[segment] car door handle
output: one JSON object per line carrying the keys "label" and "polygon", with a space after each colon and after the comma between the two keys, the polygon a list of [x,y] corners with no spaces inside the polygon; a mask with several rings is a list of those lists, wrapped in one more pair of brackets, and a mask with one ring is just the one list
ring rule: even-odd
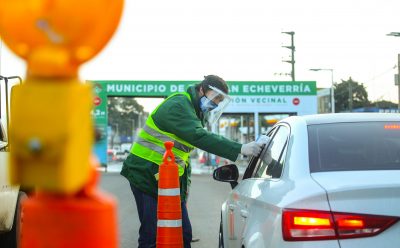
{"label": "car door handle", "polygon": [[249,214],[250,213],[246,210],[242,210],[241,209],[240,214],[243,218],[247,218]]}

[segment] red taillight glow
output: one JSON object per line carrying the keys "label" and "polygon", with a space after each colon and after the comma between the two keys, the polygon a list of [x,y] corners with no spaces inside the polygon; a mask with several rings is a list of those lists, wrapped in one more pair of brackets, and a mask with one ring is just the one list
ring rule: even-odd
{"label": "red taillight glow", "polygon": [[301,217],[295,216],[294,219],[294,223],[295,225],[304,226],[330,226],[330,221],[328,218],[324,218],[306,217]]}
{"label": "red taillight glow", "polygon": [[317,211],[299,210],[285,209],[283,213],[283,235],[284,239],[288,241],[305,240],[311,240],[332,239],[336,236],[331,213],[329,212]]}
{"label": "red taillight glow", "polygon": [[284,209],[283,214],[282,223],[283,237],[285,241],[318,240],[340,239],[366,237],[377,235],[398,221],[399,217],[382,216],[333,212],[323,211],[288,209]]}
{"label": "red taillight glow", "polygon": [[354,227],[362,228],[364,226],[364,222],[363,220],[355,219],[341,219],[337,221],[337,224],[339,228],[343,228]]}
{"label": "red taillight glow", "polygon": [[386,124],[385,126],[384,124],[384,129],[398,129],[396,130],[400,129],[400,125],[398,124]]}

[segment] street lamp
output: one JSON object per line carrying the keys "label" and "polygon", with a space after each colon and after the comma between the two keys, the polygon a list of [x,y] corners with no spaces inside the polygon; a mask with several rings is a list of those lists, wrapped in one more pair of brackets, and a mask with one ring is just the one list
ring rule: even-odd
{"label": "street lamp", "polygon": [[331,112],[334,113],[335,113],[335,108],[334,93],[334,89],[333,85],[334,87],[333,74],[333,69],[325,69],[319,68],[315,69],[315,68],[313,69],[308,69],[311,71],[330,71],[331,73],[331,88],[330,92],[331,98]]}
{"label": "street lamp", "polygon": [[[398,54],[398,72],[397,77],[398,81],[397,79],[398,89],[398,109],[400,113],[400,54]],[[386,35],[389,36],[400,37],[400,32],[392,32],[388,34]]]}

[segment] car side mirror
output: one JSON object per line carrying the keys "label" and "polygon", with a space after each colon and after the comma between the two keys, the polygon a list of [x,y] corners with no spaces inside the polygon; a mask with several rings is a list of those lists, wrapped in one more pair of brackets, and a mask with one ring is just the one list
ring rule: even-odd
{"label": "car side mirror", "polygon": [[237,181],[239,177],[239,174],[237,166],[234,164],[227,164],[229,165],[222,166],[214,170],[213,174],[213,178],[218,181],[225,182],[229,182],[231,185],[232,189],[236,187],[238,183]]}

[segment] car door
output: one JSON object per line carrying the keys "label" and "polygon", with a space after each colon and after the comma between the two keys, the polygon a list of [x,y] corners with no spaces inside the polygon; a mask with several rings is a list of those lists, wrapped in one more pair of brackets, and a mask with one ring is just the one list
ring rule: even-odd
{"label": "car door", "polygon": [[[245,193],[248,184],[251,184],[251,180],[244,180],[252,177],[259,160],[259,156],[254,156],[250,158],[250,159],[241,183],[233,189],[227,201],[226,210],[226,218],[225,237],[227,237],[226,247],[240,247],[242,242],[242,235],[246,220],[246,215],[247,215],[245,203],[243,201],[244,197],[239,194]],[[267,136],[272,137],[276,130],[275,127],[268,132]],[[264,153],[262,151],[260,155]]]}
{"label": "car door", "polygon": [[252,183],[248,189],[248,194],[243,196],[247,212],[250,213],[243,231],[243,243],[245,247],[271,247],[273,238],[279,218],[278,203],[282,197],[280,189],[283,183],[280,179],[284,168],[290,133],[290,127],[284,124],[279,124],[275,133],[270,146],[265,149],[259,159],[255,170],[251,179]]}
{"label": "car door", "polygon": [[[272,178],[279,178],[283,169],[284,154],[289,134],[289,128],[286,126],[278,126],[267,135],[272,136],[272,141],[269,146],[265,147],[260,156],[252,159],[248,167],[255,165],[251,178],[245,179],[234,189],[231,195],[231,200],[228,204],[228,214],[227,218],[230,241],[229,247],[241,247],[247,234],[249,226],[252,227],[252,221],[260,218],[261,216],[254,215],[254,213],[258,213],[263,214],[263,207],[264,203],[259,203],[258,198],[260,191],[260,183]],[[269,153],[269,159],[265,160],[259,159],[266,154]]]}

